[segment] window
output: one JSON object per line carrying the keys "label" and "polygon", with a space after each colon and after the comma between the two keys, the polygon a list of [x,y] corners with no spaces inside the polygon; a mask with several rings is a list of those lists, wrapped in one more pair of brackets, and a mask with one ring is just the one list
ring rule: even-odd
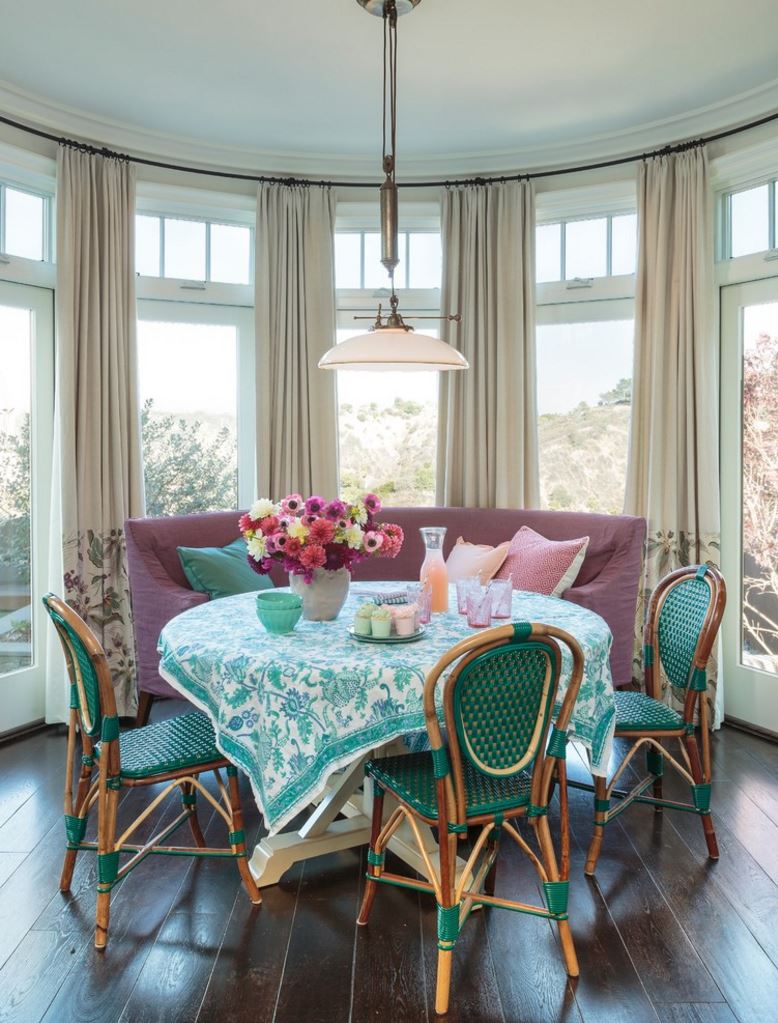
{"label": "window", "polygon": [[536,282],[541,283],[634,274],[636,267],[637,218],[634,212],[614,215],[568,219],[557,222],[538,225],[536,229]]}
{"label": "window", "polygon": [[144,471],[148,516],[175,515],[237,508],[252,501],[254,488],[253,317],[251,309],[188,303],[139,302],[138,341]]}
{"label": "window", "polygon": [[[437,372],[368,372],[346,371],[338,373],[340,491],[348,496],[368,491],[377,492],[385,503],[395,505],[432,505],[435,501],[435,480],[437,449],[438,379]],[[336,283],[338,291],[338,342],[366,331],[383,294],[388,295],[388,277],[380,261],[380,235],[376,232],[355,229],[335,232]],[[410,324],[438,337],[439,323],[414,322],[414,315],[438,315],[442,265],[440,230],[406,230],[399,235],[400,264],[395,275],[396,286],[403,289],[401,311]],[[354,315],[367,317],[362,325],[354,320]]]}
{"label": "window", "polygon": [[43,717],[46,637],[45,613],[40,600],[47,587],[53,412],[53,294],[46,289],[0,281],[0,484],[0,733],[17,728]]}
{"label": "window", "polygon": [[252,229],[247,226],[181,217],[143,214],[136,214],[136,273],[143,276],[244,285],[250,284],[252,268]]}
{"label": "window", "polygon": [[40,262],[51,260],[50,224],[51,218],[51,197],[7,184],[0,183],[0,253]]}
{"label": "window", "polygon": [[633,341],[633,316],[629,302],[596,303],[609,308],[593,309],[594,303],[578,303],[555,309],[555,314],[537,326],[537,370],[541,499],[542,508],[619,514],[623,511],[631,401]]}
{"label": "window", "polygon": [[[388,276],[380,261],[381,255],[381,241],[379,232],[353,231],[337,231],[335,237],[335,267],[336,289],[380,289],[388,286]],[[439,231],[401,232],[398,237],[400,262],[395,273],[395,284],[397,288],[424,289],[435,289],[441,286],[442,262],[441,238]]]}
{"label": "window", "polygon": [[734,258],[776,248],[777,227],[776,218],[776,190],[778,184],[774,179],[766,183],[726,194],[723,199],[723,231],[722,254],[724,258]]}

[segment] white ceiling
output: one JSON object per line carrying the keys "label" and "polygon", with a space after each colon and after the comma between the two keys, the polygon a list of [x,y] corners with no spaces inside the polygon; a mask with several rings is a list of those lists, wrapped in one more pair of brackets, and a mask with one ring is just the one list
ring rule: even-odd
{"label": "white ceiling", "polygon": [[[0,110],[126,148],[258,169],[377,175],[380,163],[381,23],[348,0],[27,0],[5,6],[0,34]],[[400,20],[399,174],[512,169],[628,151],[708,131],[778,108],[778,2],[769,0],[598,0],[594,3],[577,0],[424,0],[416,11]]]}

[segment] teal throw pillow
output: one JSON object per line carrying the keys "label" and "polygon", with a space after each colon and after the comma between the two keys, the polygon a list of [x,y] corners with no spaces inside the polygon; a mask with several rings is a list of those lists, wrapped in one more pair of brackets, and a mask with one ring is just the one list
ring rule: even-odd
{"label": "teal throw pillow", "polygon": [[271,588],[273,584],[269,577],[257,574],[248,564],[246,544],[244,538],[239,538],[226,546],[198,548],[178,547],[177,550],[182,567],[187,579],[194,590],[207,593],[212,600],[224,597]]}

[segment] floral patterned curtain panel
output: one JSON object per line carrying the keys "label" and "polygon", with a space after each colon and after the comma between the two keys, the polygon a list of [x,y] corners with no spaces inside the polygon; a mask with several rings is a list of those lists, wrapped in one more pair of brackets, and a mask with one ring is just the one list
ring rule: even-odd
{"label": "floral patterned curtain panel", "polygon": [[[718,350],[714,321],[712,196],[705,148],[698,147],[682,153],[659,156],[641,163],[638,178],[639,239],[635,318],[635,356],[630,446],[625,513],[646,516],[648,527],[645,560],[639,595],[635,635],[635,678],[642,678],[642,629],[650,595],[659,580],[671,570],[695,563],[719,564]],[[712,662],[708,682],[710,720],[717,726],[722,716],[722,693],[718,684],[716,664]],[[665,699],[678,706],[673,690],[666,686]]]}
{"label": "floral patterned curtain panel", "polygon": [[462,313],[460,326],[443,323],[444,336],[469,359],[470,368],[463,372],[441,373],[438,440],[437,503],[443,505],[486,507],[538,507],[539,483],[535,353],[535,228],[534,193],[531,181],[451,187],[443,193],[442,210],[443,280],[440,311],[445,315]]}
{"label": "floral patterned curtain panel", "polygon": [[143,514],[144,504],[137,375],[134,250],[135,172],[126,162],[61,147],[58,156],[57,199],[57,399],[61,457],[61,498],[63,539],[64,597],[92,629],[106,651],[115,686],[118,711],[124,716],[136,712],[135,652],[124,543],[124,519]]}

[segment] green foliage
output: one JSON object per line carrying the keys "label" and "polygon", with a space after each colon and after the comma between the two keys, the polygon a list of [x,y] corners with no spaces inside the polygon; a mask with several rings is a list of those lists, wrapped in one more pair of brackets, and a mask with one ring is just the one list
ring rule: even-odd
{"label": "green foliage", "polygon": [[629,405],[614,401],[592,407],[583,402],[570,412],[543,415],[539,417],[539,439],[542,506],[554,510],[590,511],[619,515],[623,509],[630,411]]}
{"label": "green foliage", "polygon": [[196,416],[178,416],[154,413],[152,400],[144,402],[141,415],[147,516],[192,514],[206,511],[235,508],[237,504],[237,471],[235,434],[227,425],[209,430],[205,422]]}
{"label": "green foliage", "polygon": [[632,380],[629,378],[623,378],[618,381],[614,388],[601,394],[598,404],[601,406],[622,405],[630,405],[632,398]]}

